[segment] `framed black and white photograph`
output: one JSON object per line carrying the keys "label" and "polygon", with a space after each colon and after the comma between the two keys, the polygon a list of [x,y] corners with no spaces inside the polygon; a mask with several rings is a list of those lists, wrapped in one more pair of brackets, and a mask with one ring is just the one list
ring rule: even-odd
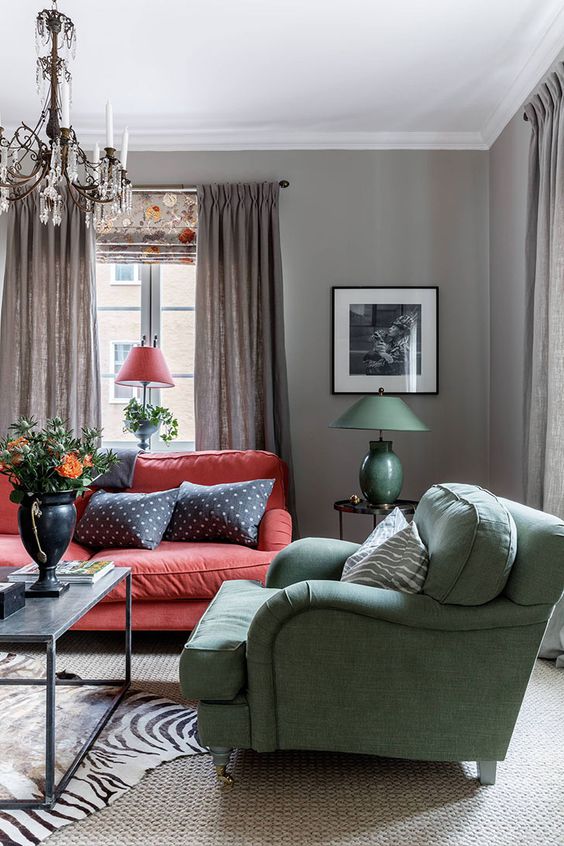
{"label": "framed black and white photograph", "polygon": [[364,394],[377,393],[381,386],[387,393],[402,394],[438,394],[438,286],[410,287],[390,287],[376,286],[342,287],[336,286],[332,288],[333,304],[333,393]]}

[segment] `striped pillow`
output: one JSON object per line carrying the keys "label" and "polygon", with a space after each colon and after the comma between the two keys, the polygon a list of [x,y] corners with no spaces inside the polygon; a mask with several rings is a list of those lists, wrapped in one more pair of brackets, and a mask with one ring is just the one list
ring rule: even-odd
{"label": "striped pillow", "polygon": [[385,541],[406,527],[408,523],[399,507],[396,507],[385,519],[381,521],[357,550],[347,558],[342,572],[341,579],[357,564],[373,554],[377,548],[381,546]]}
{"label": "striped pillow", "polygon": [[421,592],[426,578],[429,561],[427,550],[421,540],[415,523],[413,521],[356,563],[342,576],[342,581],[395,590],[412,594]]}

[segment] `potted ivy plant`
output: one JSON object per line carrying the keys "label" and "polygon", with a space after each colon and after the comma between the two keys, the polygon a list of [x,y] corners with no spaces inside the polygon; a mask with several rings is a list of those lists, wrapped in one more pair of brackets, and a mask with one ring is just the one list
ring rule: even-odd
{"label": "potted ivy plant", "polygon": [[0,473],[7,476],[13,488],[9,499],[19,505],[18,526],[23,545],[39,569],[39,579],[26,590],[33,596],[58,596],[69,586],[60,583],[56,576],[56,568],[73,536],[76,520],[75,498],[86,491],[96,477],[104,473],[120,459],[111,451],[99,451],[97,447],[102,431],[94,428],[82,428],[80,437],[76,437],[61,418],[56,417],[48,420],[43,428],[39,428],[36,419],[23,417],[9,427],[8,434],[0,439]]}
{"label": "potted ivy plant", "polygon": [[160,436],[167,446],[178,436],[178,421],[169,409],[149,403],[143,404],[133,397],[124,409],[124,431],[133,433],[138,438],[140,449],[145,450],[149,448],[149,438],[161,428]]}

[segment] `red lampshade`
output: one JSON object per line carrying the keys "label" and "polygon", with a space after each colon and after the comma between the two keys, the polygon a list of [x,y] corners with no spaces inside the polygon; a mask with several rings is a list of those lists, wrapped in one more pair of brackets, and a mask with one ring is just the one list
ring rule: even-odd
{"label": "red lampshade", "polygon": [[136,346],[131,349],[118,373],[115,378],[115,384],[136,387],[144,385],[150,388],[159,388],[174,387],[174,383],[162,352],[160,348],[153,346]]}

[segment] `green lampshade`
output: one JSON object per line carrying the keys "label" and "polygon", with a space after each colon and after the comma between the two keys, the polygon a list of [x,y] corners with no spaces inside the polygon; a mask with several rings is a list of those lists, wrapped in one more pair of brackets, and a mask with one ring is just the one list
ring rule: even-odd
{"label": "green lampshade", "polygon": [[358,401],[336,420],[329,427],[340,428],[398,431],[429,431],[428,427],[415,415],[401,398],[383,395],[383,391],[377,395],[365,396]]}

